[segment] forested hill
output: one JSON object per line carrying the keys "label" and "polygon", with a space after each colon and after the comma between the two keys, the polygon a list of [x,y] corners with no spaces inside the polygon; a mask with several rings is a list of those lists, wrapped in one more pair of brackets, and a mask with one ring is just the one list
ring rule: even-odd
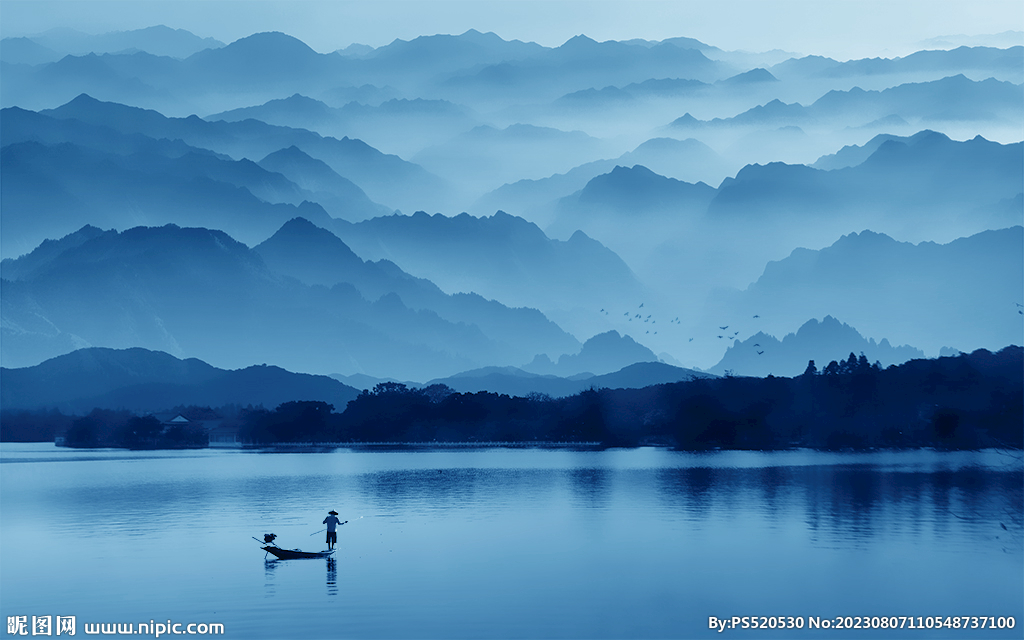
{"label": "forested hill", "polygon": [[[341,414],[325,402],[288,402],[273,410],[243,409],[224,419],[238,427],[243,439],[254,444],[392,442],[397,443],[466,442],[599,442],[606,446],[662,445],[691,450],[716,448],[733,449],[920,447],[965,448],[1001,447],[1024,448],[1024,349],[1014,345],[994,353],[984,350],[952,357],[916,360],[884,369],[852,354],[846,361],[828,363],[820,373],[812,363],[803,375],[791,378],[715,378],[652,386],[641,389],[592,389],[560,400],[537,394],[522,398],[485,392],[460,394],[441,384],[415,390],[398,383],[383,383],[351,400]],[[83,428],[104,429],[100,414],[74,420],[68,433],[89,436],[84,442],[117,446],[116,429],[82,434]],[[5,429],[14,422],[8,414],[4,419]]]}

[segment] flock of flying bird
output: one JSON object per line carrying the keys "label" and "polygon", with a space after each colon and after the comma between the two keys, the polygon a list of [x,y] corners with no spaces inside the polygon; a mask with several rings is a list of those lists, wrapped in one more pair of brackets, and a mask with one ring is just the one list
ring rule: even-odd
{"label": "flock of flying bird", "polygon": [[[641,303],[637,309],[633,311],[625,311],[623,315],[626,317],[628,322],[635,320],[641,321],[644,323],[656,324],[656,319],[650,314],[644,315],[638,311],[644,307],[644,303]],[[740,331],[736,330],[730,335],[717,335],[717,339],[722,339],[727,338],[735,340]],[[764,351],[759,343],[753,345],[758,355],[763,355]],[[675,319],[669,320],[669,324],[673,324],[682,325],[678,315]],[[723,332],[727,330],[730,325],[726,325],[717,327]],[[605,315],[610,315],[603,307],[599,312]],[[647,329],[644,334],[651,334],[653,330]],[[752,319],[759,319],[760,315],[755,314]],[[693,342],[694,338],[692,336],[687,342]],[[654,329],[653,334],[657,335],[658,332]]]}
{"label": "flock of flying bird", "polygon": [[[629,322],[637,320],[654,325],[656,321],[652,314],[643,315],[637,311],[645,306],[642,302],[636,311],[627,311],[623,314]],[[725,334],[717,335],[718,340],[727,338],[735,340],[740,332],[735,330],[731,335]],[[754,343],[753,347],[758,355],[763,355],[765,352],[759,343]],[[1015,302],[1018,314],[1024,315],[1024,304]],[[681,324],[679,316],[669,321],[669,324]],[[724,332],[728,329],[730,325],[720,326],[717,328]],[[608,311],[602,308],[599,312],[605,315],[609,315]],[[650,334],[653,332],[649,328],[644,334]],[[752,319],[758,319],[761,317],[755,314]],[[692,336],[687,342],[693,342],[694,338]],[[654,335],[658,333],[655,329]]]}

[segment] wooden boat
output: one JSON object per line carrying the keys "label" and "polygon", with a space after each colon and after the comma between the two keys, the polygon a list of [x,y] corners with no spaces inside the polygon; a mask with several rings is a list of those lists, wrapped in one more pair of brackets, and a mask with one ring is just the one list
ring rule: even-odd
{"label": "wooden boat", "polygon": [[264,546],[262,549],[274,555],[279,559],[288,559],[323,558],[330,557],[336,550],[330,550],[315,552],[308,552],[297,550],[290,550],[284,549],[274,546]]}
{"label": "wooden boat", "polygon": [[281,548],[275,545],[274,541],[277,537],[274,533],[265,534],[262,542],[257,538],[253,537],[253,539],[264,544],[261,548],[281,560],[290,559],[321,558],[331,557],[335,550],[328,550],[316,552],[306,552],[296,549],[290,550]]}

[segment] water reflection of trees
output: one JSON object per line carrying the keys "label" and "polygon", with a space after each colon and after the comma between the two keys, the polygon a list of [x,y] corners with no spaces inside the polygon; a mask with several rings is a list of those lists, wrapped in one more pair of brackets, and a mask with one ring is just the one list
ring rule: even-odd
{"label": "water reflection of trees", "polygon": [[604,468],[575,468],[567,471],[567,478],[574,505],[590,509],[606,509],[611,503],[611,478],[612,472]]}
{"label": "water reflection of trees", "polygon": [[926,536],[940,540],[968,537],[976,541],[1020,550],[1023,476],[1020,470],[995,470],[978,467],[916,471],[897,470],[866,465],[825,465],[817,466],[751,468],[746,469],[698,467],[659,470],[657,485],[661,504],[696,522],[747,516],[760,517],[770,523],[786,520],[801,522],[813,542],[828,546],[889,539]]}
{"label": "water reflection of trees", "polygon": [[539,469],[503,469],[450,468],[388,471],[365,474],[358,478],[358,487],[363,495],[385,508],[432,511],[454,509],[499,508],[511,502],[521,502],[525,496],[537,499],[550,494],[556,489],[559,471]]}

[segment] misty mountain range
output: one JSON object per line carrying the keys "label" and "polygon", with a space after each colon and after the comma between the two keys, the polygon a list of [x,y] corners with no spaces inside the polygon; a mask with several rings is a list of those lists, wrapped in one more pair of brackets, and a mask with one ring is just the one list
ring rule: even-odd
{"label": "misty mountain range", "polygon": [[861,61],[728,51],[684,37],[660,41],[598,42],[581,34],[554,48],[474,31],[319,53],[287,34],[262,32],[226,44],[163,27],[104,35],[57,32],[0,42],[0,235],[3,367],[12,372],[85,348],[145,349],[238,372],[259,363],[296,372],[448,384],[457,390],[521,390],[558,395],[594,385],[662,383],[700,374],[798,375],[812,358],[820,367],[853,351],[886,365],[950,350],[997,349],[1024,341],[1024,147],[1019,136],[1024,115],[1024,48],[976,46]]}
{"label": "misty mountain range", "polygon": [[845,361],[851,353],[858,356],[862,354],[872,363],[885,367],[925,356],[921,350],[905,345],[894,347],[884,338],[879,342],[865,338],[854,328],[830,316],[826,316],[820,321],[812,319],[801,326],[796,332],[785,335],[781,340],[763,332],[759,332],[743,341],[735,341],[727,350],[722,360],[709,370],[713,373],[764,377],[770,375],[789,377],[798,376],[806,370],[810,361],[814,360],[817,370],[823,370],[831,360]]}
{"label": "misty mountain range", "polygon": [[346,403],[358,396],[358,391],[330,377],[293,373],[273,366],[261,365],[235,370],[218,369],[194,358],[181,360],[167,354],[135,347],[123,350],[88,348],[48,360],[35,366],[15,369],[4,369],[0,387],[0,403],[7,409],[23,409],[55,408],[64,412],[85,413],[95,408],[149,412],[165,410],[178,405],[214,406],[234,405],[275,406],[284,402],[305,400],[326,401],[343,410]]}

